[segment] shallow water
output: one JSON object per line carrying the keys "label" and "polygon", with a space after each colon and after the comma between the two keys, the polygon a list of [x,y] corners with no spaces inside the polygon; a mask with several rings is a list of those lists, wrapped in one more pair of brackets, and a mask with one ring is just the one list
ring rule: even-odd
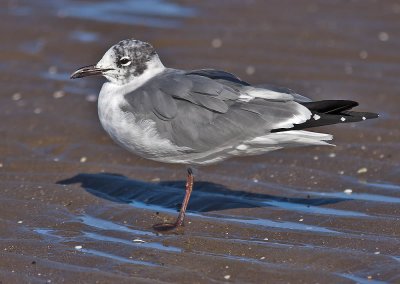
{"label": "shallow water", "polygon": [[[0,64],[0,181],[0,283],[84,283],[88,281],[103,283],[197,282],[282,283],[395,283],[400,282],[400,169],[399,88],[400,64],[400,5],[395,1],[322,1],[316,0],[286,1],[112,1],[14,1],[0,2],[1,25]],[[165,65],[182,69],[215,68],[227,70],[254,84],[272,84],[285,86],[316,99],[350,99],[358,101],[360,110],[380,112],[381,116],[378,120],[322,128],[317,131],[333,133],[335,147],[312,147],[272,152],[266,155],[229,160],[217,165],[197,169],[195,186],[185,227],[181,231],[162,234],[151,229],[153,224],[175,218],[184,194],[184,167],[148,161],[127,153],[112,142],[101,128],[97,117],[96,98],[103,79],[69,80],[69,74],[81,66],[97,62],[107,48],[119,40],[132,37],[151,42],[156,46]]]}

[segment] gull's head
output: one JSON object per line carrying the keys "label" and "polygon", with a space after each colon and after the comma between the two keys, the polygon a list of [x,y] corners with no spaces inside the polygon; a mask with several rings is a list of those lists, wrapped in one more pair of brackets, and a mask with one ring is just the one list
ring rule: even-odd
{"label": "gull's head", "polygon": [[145,74],[157,73],[164,68],[153,46],[148,43],[132,39],[131,39],[121,41],[110,48],[96,65],[86,66],[79,69],[71,75],[71,79],[72,79],[95,75],[102,75],[114,84],[123,85],[128,83]]}

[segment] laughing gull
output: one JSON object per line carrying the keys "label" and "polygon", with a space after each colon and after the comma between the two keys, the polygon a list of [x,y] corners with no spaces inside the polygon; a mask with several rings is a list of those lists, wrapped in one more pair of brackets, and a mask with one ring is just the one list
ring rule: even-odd
{"label": "laughing gull", "polygon": [[[110,48],[96,65],[82,67],[71,75],[72,79],[95,75],[103,75],[108,81],[102,85],[98,100],[98,113],[102,126],[115,142],[124,148],[142,157],[161,162],[191,165],[206,165],[219,162],[231,157],[257,155],[284,148],[311,145],[331,145],[325,140],[331,140],[332,136],[328,134],[304,131],[308,128],[339,123],[355,122],[378,117],[375,113],[349,111],[359,103],[347,100],[333,100],[313,101],[286,88],[253,86],[230,73],[211,69],[204,69],[187,71],[165,67],[160,60],[153,46],[148,43],[132,39],[127,39],[120,42]],[[172,229],[183,225],[185,213],[193,187],[193,172],[188,168],[185,197],[177,220],[173,223],[156,224],[153,228],[161,230]]]}

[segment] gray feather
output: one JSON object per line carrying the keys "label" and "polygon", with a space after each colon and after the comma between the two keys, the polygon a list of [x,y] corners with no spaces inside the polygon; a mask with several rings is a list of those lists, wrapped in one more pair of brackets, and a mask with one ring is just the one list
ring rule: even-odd
{"label": "gray feather", "polygon": [[256,98],[248,102],[240,101],[241,90],[247,87],[243,82],[226,72],[206,71],[202,70],[188,74],[170,68],[167,72],[159,74],[134,91],[125,95],[129,108],[135,115],[136,119],[150,119],[156,122],[155,126],[160,136],[169,140],[176,145],[191,148],[193,152],[201,152],[220,147],[232,147],[248,139],[269,133],[276,125],[293,117],[298,111],[299,104],[293,101],[276,101],[260,98]]}
{"label": "gray feather", "polygon": [[265,88],[266,89],[277,92],[282,93],[289,94],[293,96],[295,101],[300,102],[309,102],[313,101],[309,98],[299,94],[292,90],[292,89],[284,87],[270,85],[268,84],[260,84],[262,85],[257,85],[257,87]]}
{"label": "gray feather", "polygon": [[176,116],[177,112],[177,106],[173,98],[170,96],[164,93],[160,90],[155,89],[153,93],[151,95],[151,100],[153,107],[153,111],[160,119],[167,120],[173,119]]}
{"label": "gray feather", "polygon": [[206,77],[215,80],[219,81],[220,80],[233,83],[237,85],[247,86],[251,85],[246,82],[241,80],[241,79],[234,75],[230,73],[223,71],[211,69],[203,69],[199,70],[194,70],[186,72],[187,75],[197,75]]}

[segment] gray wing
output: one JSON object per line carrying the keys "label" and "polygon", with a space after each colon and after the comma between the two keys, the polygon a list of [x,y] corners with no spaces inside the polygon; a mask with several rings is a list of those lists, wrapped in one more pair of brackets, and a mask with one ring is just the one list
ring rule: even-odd
{"label": "gray wing", "polygon": [[155,126],[162,137],[170,140],[178,146],[188,147],[194,152],[200,152],[228,145],[236,146],[241,142],[268,133],[275,128],[287,128],[292,127],[294,123],[301,123],[309,118],[305,112],[306,108],[295,102],[293,97],[289,94],[272,90],[255,88],[231,74],[222,71],[210,70],[203,70],[184,72],[175,70],[158,75],[133,92],[125,95],[128,105],[124,106],[125,110],[135,113],[136,119],[149,119],[155,121]]}
{"label": "gray wing", "polygon": [[[210,69],[202,69],[200,70],[195,70],[187,72],[186,74],[203,76],[220,82],[223,84],[228,85],[232,88],[238,91],[241,87],[246,86],[250,86],[250,84],[242,80],[233,74],[223,71],[216,70]],[[309,102],[313,101],[309,98],[299,94],[291,89],[284,87],[276,86],[268,84],[263,84],[255,86],[257,87],[265,89],[284,94],[288,94],[293,96],[294,100],[298,102]]]}
{"label": "gray wing", "polygon": [[284,87],[275,86],[267,84],[260,84],[262,85],[257,85],[257,87],[263,88],[278,92],[283,93],[289,94],[293,96],[293,97],[296,102],[312,102],[312,99],[309,98],[299,94],[291,89]]}
{"label": "gray wing", "polygon": [[193,70],[185,73],[188,75],[197,75],[209,78],[210,79],[216,80],[229,85],[229,83],[232,87],[237,86],[235,87],[246,86],[250,86],[250,84],[244,81],[243,81],[238,77],[233,74],[223,71],[211,69],[202,69],[198,70]]}

